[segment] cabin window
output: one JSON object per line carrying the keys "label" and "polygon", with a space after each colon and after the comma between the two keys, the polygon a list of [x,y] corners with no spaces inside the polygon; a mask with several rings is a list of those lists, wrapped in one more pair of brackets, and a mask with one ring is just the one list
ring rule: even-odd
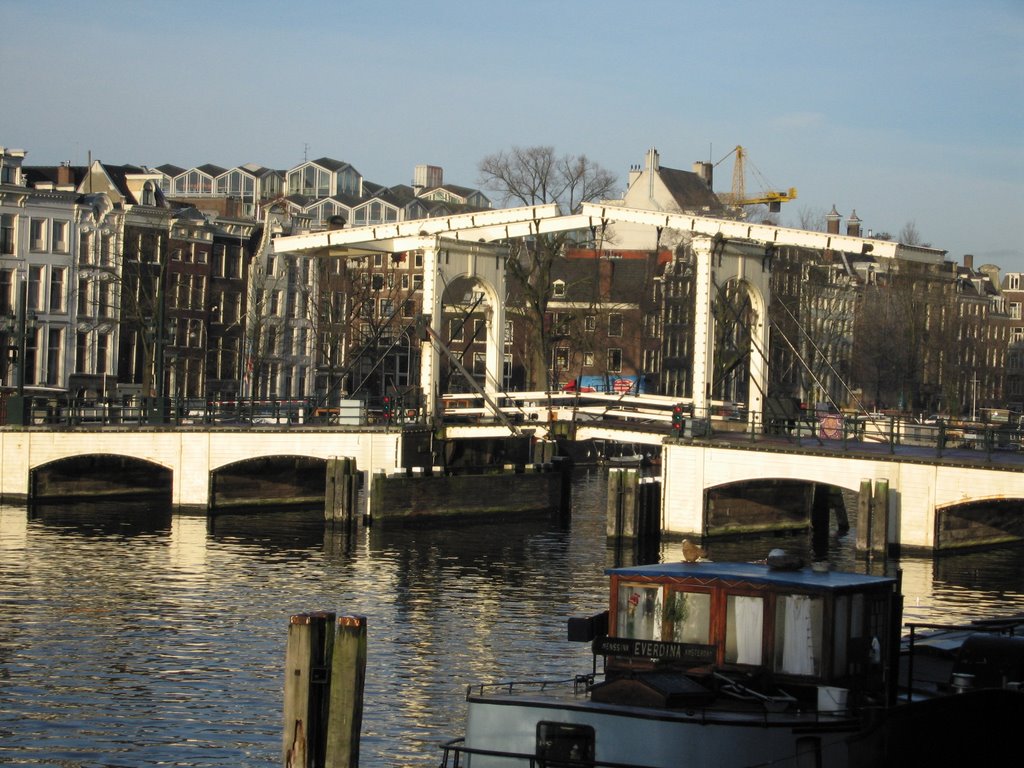
{"label": "cabin window", "polygon": [[822,630],[823,600],[806,595],[780,595],[776,601],[774,670],[782,673],[800,675],[819,675],[822,649]]}
{"label": "cabin window", "polygon": [[762,597],[739,595],[727,595],[726,635],[725,660],[728,663],[762,665],[762,652],[764,609],[764,601]]}
{"label": "cabin window", "polygon": [[541,765],[578,765],[592,763],[595,758],[596,735],[593,726],[542,721],[537,724],[536,739],[536,756]]}
{"label": "cabin window", "polygon": [[844,676],[847,672],[847,649],[850,632],[848,610],[849,598],[845,596],[837,596],[835,601],[834,624],[833,674],[837,676]]}
{"label": "cabin window", "polygon": [[681,643],[708,644],[709,640],[711,595],[706,593],[674,591],[669,594],[664,613],[670,641]]}
{"label": "cabin window", "polygon": [[618,619],[616,628],[618,636],[641,639],[662,640],[662,622],[663,610],[662,591],[660,585],[651,586],[624,584],[619,586],[617,615]]}

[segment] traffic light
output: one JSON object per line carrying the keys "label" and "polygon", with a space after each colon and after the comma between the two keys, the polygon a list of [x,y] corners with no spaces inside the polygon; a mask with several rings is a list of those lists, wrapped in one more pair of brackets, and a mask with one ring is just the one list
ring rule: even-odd
{"label": "traffic light", "polygon": [[682,405],[678,404],[673,406],[672,415],[672,428],[679,436],[683,433],[685,425],[684,411]]}
{"label": "traffic light", "polygon": [[383,398],[383,413],[385,421],[391,422],[393,416],[394,405],[392,398],[386,395]]}

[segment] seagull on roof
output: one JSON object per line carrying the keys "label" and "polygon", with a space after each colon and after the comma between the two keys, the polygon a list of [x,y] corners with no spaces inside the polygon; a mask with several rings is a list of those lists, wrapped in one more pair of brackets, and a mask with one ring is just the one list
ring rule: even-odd
{"label": "seagull on roof", "polygon": [[701,547],[691,542],[687,539],[682,540],[682,547],[683,561],[688,563],[697,562],[707,556],[706,551]]}

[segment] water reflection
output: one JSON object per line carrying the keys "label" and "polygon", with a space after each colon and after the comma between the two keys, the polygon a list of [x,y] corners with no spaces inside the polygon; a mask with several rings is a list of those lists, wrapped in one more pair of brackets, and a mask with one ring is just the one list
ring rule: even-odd
{"label": "water reflection", "polygon": [[44,525],[67,533],[85,536],[118,536],[129,537],[167,532],[171,528],[172,508],[169,501],[143,501],[131,499],[122,500],[84,501],[70,503],[38,502],[28,508],[29,518]]}
{"label": "water reflection", "polygon": [[[107,506],[39,509],[0,507],[0,762],[21,765],[130,766],[172,764],[187,766],[277,766],[280,751],[282,671],[288,616],[320,609],[367,615],[370,641],[361,764],[368,766],[437,765],[436,743],[460,730],[465,685],[486,680],[561,677],[590,668],[588,645],[566,643],[566,618],[594,614],[605,607],[605,568],[622,555],[605,544],[604,475],[595,471],[577,475],[571,524],[537,517],[514,522],[407,529],[325,529],[318,513],[276,513],[258,516],[224,515],[212,520]],[[854,553],[855,531],[827,539],[832,567],[901,571],[909,618],[966,616],[978,611],[1024,610],[1024,572],[1018,548],[973,554],[866,564]],[[805,534],[709,544],[713,559],[757,560],[778,546],[810,557],[811,543]],[[659,556],[679,560],[679,542],[665,542]]]}

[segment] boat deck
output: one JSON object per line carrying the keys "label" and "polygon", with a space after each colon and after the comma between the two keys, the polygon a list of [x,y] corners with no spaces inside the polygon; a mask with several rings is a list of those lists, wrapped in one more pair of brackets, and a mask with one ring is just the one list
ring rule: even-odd
{"label": "boat deck", "polygon": [[554,681],[530,681],[472,686],[467,693],[467,702],[520,707],[598,712],[623,717],[651,718],[652,710],[657,710],[659,719],[687,722],[744,724],[760,726],[801,727],[813,730],[820,725],[834,731],[847,721],[852,729],[859,724],[859,718],[846,710],[821,711],[815,705],[781,694],[777,696],[737,695],[709,692],[710,696],[698,703],[683,703],[663,707],[625,701],[595,701],[585,680],[589,676],[582,676],[574,679]]}

